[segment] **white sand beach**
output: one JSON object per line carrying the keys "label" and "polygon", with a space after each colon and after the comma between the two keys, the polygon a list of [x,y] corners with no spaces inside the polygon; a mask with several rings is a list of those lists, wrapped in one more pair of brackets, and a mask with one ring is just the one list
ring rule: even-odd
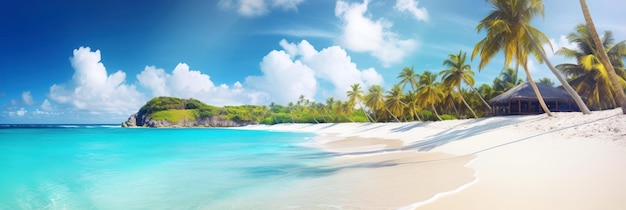
{"label": "white sand beach", "polygon": [[338,154],[331,164],[340,169],[331,175],[304,183],[284,198],[292,207],[323,209],[553,209],[624,209],[626,201],[623,197],[626,193],[626,116],[618,109],[594,112],[591,116],[578,113],[556,113],[555,118],[544,115],[528,116],[510,116],[436,122],[390,123],[291,124],[249,126],[242,129],[256,129],[298,132],[313,132],[319,135],[313,143],[319,147]]}

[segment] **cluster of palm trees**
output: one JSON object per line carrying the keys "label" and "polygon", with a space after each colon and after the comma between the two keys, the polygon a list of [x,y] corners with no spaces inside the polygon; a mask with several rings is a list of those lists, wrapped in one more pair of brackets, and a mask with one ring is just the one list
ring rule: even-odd
{"label": "cluster of palm trees", "polygon": [[[347,93],[349,104],[358,104],[360,109],[365,110],[363,104],[368,108],[366,113],[367,117],[370,121],[403,121],[422,120],[422,118],[429,118],[432,112],[437,120],[442,120],[440,112],[446,113],[448,118],[465,117],[465,111],[469,111],[472,117],[480,117],[466,100],[467,91],[461,88],[462,84],[468,85],[477,98],[483,102],[484,106],[489,107],[488,103],[485,100],[473,87],[474,83],[473,72],[469,64],[466,64],[466,53],[461,51],[457,54],[450,54],[443,64],[449,68],[442,71],[437,74],[427,70],[420,74],[416,73],[413,67],[404,67],[398,76],[400,82],[394,85],[390,90],[384,91],[382,87],[378,85],[373,85],[369,87],[366,95],[359,84],[353,84]],[[441,74],[441,81],[436,80]],[[407,85],[410,89],[406,91]],[[464,108],[459,106],[462,104]]]}
{"label": "cluster of palm trees", "polygon": [[[517,68],[522,67],[526,76],[526,80],[530,82],[542,108],[548,116],[552,116],[543,99],[528,69],[528,60],[531,55],[540,63],[545,63],[565,90],[572,96],[583,113],[591,114],[588,104],[593,110],[614,108],[620,106],[626,115],[626,97],[623,92],[626,85],[626,72],[623,58],[626,58],[626,41],[615,43],[611,33],[605,31],[604,38],[600,40],[584,0],[579,0],[587,23],[576,26],[576,31],[568,36],[570,42],[576,44],[577,49],[561,48],[556,53],[569,58],[575,58],[578,63],[553,66],[549,60],[542,46],[550,43],[547,36],[530,24],[535,16],[543,16],[544,8],[541,0],[487,0],[493,9],[477,26],[477,32],[486,32],[485,37],[476,44],[470,58],[479,60],[478,70],[483,69],[500,51],[504,52],[504,69],[494,81],[492,86],[485,84],[477,89],[474,88],[474,73],[467,61],[466,53],[460,51],[456,54],[450,54],[442,64],[448,68],[437,73],[426,70],[420,74],[416,73],[413,67],[404,67],[398,76],[401,81],[386,92],[379,84],[368,87],[366,94],[359,84],[353,84],[347,94],[348,100],[343,102],[330,98],[325,104],[310,105],[311,112],[320,115],[336,114],[345,120],[356,121],[353,116],[365,116],[366,121],[388,121],[439,120],[460,117],[481,117],[485,110],[491,109],[485,98],[489,99],[523,82],[518,76]],[[554,86],[553,82],[545,77],[538,81]],[[354,115],[354,109],[357,105],[360,114]],[[514,68],[509,67],[514,60]],[[463,89],[463,85],[470,89]]]}
{"label": "cluster of palm trees", "polygon": [[[476,56],[480,58],[479,70],[483,68],[500,50],[504,51],[505,67],[515,60],[517,66],[522,66],[543,110],[550,116],[552,116],[534,82],[528,69],[528,57],[533,56],[541,63],[545,62],[548,67],[566,90],[574,99],[578,106],[584,114],[590,114],[591,112],[579,94],[550,62],[545,53],[542,44],[550,42],[546,36],[530,24],[533,18],[538,15],[543,16],[544,8],[541,0],[488,0],[494,9],[488,16],[481,20],[477,28],[478,32],[487,31],[486,37],[477,43],[472,54],[472,59]],[[605,90],[615,97],[616,101],[622,108],[624,114],[626,114],[626,97],[623,86],[617,73],[596,31],[585,0],[580,0],[581,7],[585,18],[587,31],[591,41],[588,46],[594,45],[594,56],[600,59],[594,59],[595,69],[607,69],[600,72],[605,73],[605,81],[594,81],[605,84],[593,86],[610,86]],[[591,69],[590,66],[583,66],[584,69]],[[613,60],[621,60],[620,56]],[[579,61],[579,65],[585,63]],[[572,74],[570,76],[580,76]],[[579,87],[579,92],[583,89]]]}

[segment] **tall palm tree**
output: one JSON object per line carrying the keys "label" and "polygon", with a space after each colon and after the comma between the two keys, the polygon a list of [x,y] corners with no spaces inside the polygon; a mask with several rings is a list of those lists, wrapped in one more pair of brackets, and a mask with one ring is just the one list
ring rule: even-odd
{"label": "tall palm tree", "polygon": [[407,113],[411,119],[413,121],[416,117],[418,121],[422,121],[418,114],[421,109],[418,105],[418,101],[415,93],[411,91],[408,92],[408,93],[404,95],[403,100],[404,103],[406,104],[405,109],[406,109],[405,113]]}
{"label": "tall palm tree", "polygon": [[334,109],[333,108],[335,101],[334,97],[330,97],[326,99],[326,106],[324,108],[325,113],[327,114],[332,121],[335,121],[335,117],[332,113]]}
{"label": "tall palm tree", "polygon": [[464,83],[472,89],[481,99],[486,106],[491,110],[491,107],[476,91],[473,87],[474,83],[473,72],[470,65],[465,63],[466,59],[466,54],[460,50],[458,54],[449,54],[447,59],[442,64],[448,67],[448,69],[441,71],[442,78],[444,86],[452,87],[457,89],[458,96],[460,97],[462,101],[465,105],[471,112],[474,116],[474,118],[477,118],[476,114],[473,109],[469,106],[464,98],[461,94],[461,83]]}
{"label": "tall palm tree", "polygon": [[365,97],[365,105],[371,110],[376,113],[377,118],[379,119],[380,117],[380,112],[384,109],[385,103],[382,87],[378,85],[373,85],[369,88],[368,93]]}
{"label": "tall palm tree", "polygon": [[536,60],[541,63],[545,61],[548,67],[562,84],[566,91],[573,97],[577,104],[584,114],[589,114],[591,113],[580,97],[551,64],[547,58],[541,45],[543,43],[549,43],[549,39],[537,29],[530,25],[531,20],[537,15],[543,16],[543,4],[541,0],[488,0],[491,5],[494,9],[488,16],[481,20],[476,30],[480,33],[483,29],[487,31],[486,37],[477,43],[472,54],[472,58],[479,54],[481,60],[479,65],[479,69],[483,69],[488,62],[501,50],[504,50],[505,66],[508,66],[513,59],[524,68],[527,78],[533,89],[537,97],[542,108],[548,116],[552,116],[552,114],[546,105],[528,69],[528,55],[534,55]]}
{"label": "tall palm tree", "polygon": [[307,104],[309,111],[310,109],[310,114],[312,115],[314,122],[316,122],[318,124],[320,123],[317,119],[316,115],[317,116],[319,114],[320,110],[319,110],[316,102],[307,100]]}
{"label": "tall palm tree", "polygon": [[594,24],[587,5],[585,0],[580,0],[580,2],[584,17],[588,28],[593,40],[595,46],[598,51],[599,56],[602,64],[607,70],[610,80],[614,94],[617,96],[617,100],[620,105],[622,109],[623,114],[626,114],[626,95],[624,92],[623,87],[620,83],[617,75],[601,42],[598,34]]}
{"label": "tall palm tree", "polygon": [[[590,32],[585,24],[581,24],[576,27],[576,33],[570,33],[567,38],[572,43],[576,45],[575,49],[564,48],[559,49],[556,53],[568,58],[573,58],[577,60],[576,64],[567,63],[556,65],[559,70],[571,78],[570,82],[591,107],[595,109],[608,109],[615,108],[618,104],[616,100],[616,96],[612,90],[612,84],[609,77],[608,71],[602,63],[598,55],[598,51],[593,43]],[[602,42],[610,58],[613,68],[622,75],[626,75],[626,71],[624,68],[624,62],[621,57],[626,57],[626,40],[614,45],[613,34],[609,31],[605,31]],[[622,85],[626,84],[626,77],[622,77],[618,76],[618,82]]]}
{"label": "tall palm tree", "polygon": [[413,67],[409,68],[408,67],[404,67],[400,73],[397,78],[399,78],[402,80],[398,83],[402,85],[402,88],[406,88],[407,83],[408,84],[410,85],[412,90],[415,91],[416,87],[417,87],[417,83],[419,76],[420,75],[416,74]]}
{"label": "tall palm tree", "polygon": [[[409,68],[410,67],[404,67],[401,72],[401,73],[396,77],[401,79],[402,80],[398,83],[401,84],[403,89],[407,87],[406,86],[408,83],[411,87],[411,91],[409,91],[409,95],[410,93],[411,92],[415,93],[417,88],[418,82],[420,75],[416,73],[415,72],[413,67]],[[413,106],[413,107],[409,107],[410,110],[415,111],[419,110],[419,107],[414,107],[418,105],[418,103],[414,102],[411,103],[407,103],[407,106]],[[410,114],[418,117],[417,118],[421,121],[417,112]],[[415,100],[419,99],[416,97],[411,97],[411,99]]]}
{"label": "tall palm tree", "polygon": [[442,120],[437,111],[434,105],[442,98],[444,94],[443,94],[442,90],[438,87],[436,83],[437,75],[430,72],[430,71],[426,70],[422,75],[421,73],[418,83],[418,88],[416,93],[419,100],[423,103],[424,107],[431,107],[435,114],[438,119]]}
{"label": "tall palm tree", "polygon": [[351,84],[351,89],[347,91],[348,101],[352,108],[353,107],[357,104],[358,104],[365,115],[368,121],[368,122],[372,122],[373,120],[369,114],[367,113],[363,107],[362,103],[363,99],[363,91],[361,88],[360,84],[356,83],[352,85]]}
{"label": "tall palm tree", "polygon": [[402,116],[404,113],[404,109],[405,105],[403,101],[402,102],[403,94],[402,96],[403,91],[399,84],[396,84],[391,90],[387,91],[388,96],[387,94],[385,97],[386,98],[385,103],[385,108],[394,119],[398,122],[400,122],[400,121],[397,116]]}

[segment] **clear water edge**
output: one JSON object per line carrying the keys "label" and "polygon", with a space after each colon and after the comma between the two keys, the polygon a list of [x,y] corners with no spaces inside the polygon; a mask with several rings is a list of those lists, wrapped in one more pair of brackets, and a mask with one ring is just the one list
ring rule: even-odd
{"label": "clear water edge", "polygon": [[53,128],[0,128],[0,187],[0,209],[197,209],[235,208],[257,204],[262,206],[265,202],[260,195],[278,190],[288,189],[291,184],[300,180],[324,175],[327,171],[319,165],[328,159],[328,155],[321,150],[303,146],[315,135],[311,133],[286,133],[282,132],[203,128],[193,129],[128,129],[92,126],[87,127]]}

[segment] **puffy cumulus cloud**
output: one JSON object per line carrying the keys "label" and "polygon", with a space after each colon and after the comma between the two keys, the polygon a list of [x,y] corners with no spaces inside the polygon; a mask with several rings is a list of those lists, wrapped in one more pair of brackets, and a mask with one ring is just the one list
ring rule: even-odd
{"label": "puffy cumulus cloud", "polygon": [[419,3],[417,0],[397,0],[395,5],[394,8],[399,11],[402,12],[408,12],[413,15],[414,18],[419,21],[428,21],[429,17],[427,9],[423,7],[418,7]]}
{"label": "puffy cumulus cloud", "polygon": [[295,101],[301,94],[308,98],[313,98],[316,92],[317,86],[317,82],[314,76],[314,72],[307,66],[303,64],[300,60],[293,61],[290,56],[283,50],[278,51],[274,50],[265,56],[260,64],[260,68],[263,73],[263,76],[250,76],[245,79],[246,84],[258,90],[268,93],[268,100],[280,104],[284,104]]}
{"label": "puffy cumulus cloud", "polygon": [[109,75],[103,63],[101,63],[101,55],[99,50],[93,51],[88,47],[81,47],[73,51],[73,56],[69,59],[74,70],[73,78],[68,83],[60,84],[55,84],[50,87],[49,98],[57,103],[67,105],[78,110],[86,110],[93,114],[115,114],[123,116],[136,111],[141,106],[145,99],[142,94],[137,91],[134,85],[125,84],[126,73],[119,71]]}
{"label": "puffy cumulus cloud", "polygon": [[363,87],[367,87],[373,84],[383,84],[383,77],[375,69],[371,68],[363,70],[359,70],[356,64],[352,62],[351,58],[344,49],[338,46],[333,46],[317,51],[308,41],[304,40],[297,44],[281,40],[279,44],[290,56],[292,60],[300,61],[314,72],[315,77],[329,82],[334,86],[333,97],[342,99],[346,97],[346,92],[352,84],[359,83]]}
{"label": "puffy cumulus cloud", "polygon": [[161,69],[154,66],[146,66],[142,72],[136,76],[140,85],[151,91],[153,97],[162,96],[170,96],[184,98],[194,98],[213,105],[257,104],[259,104],[263,95],[255,91],[245,89],[241,83],[237,82],[230,86],[225,84],[216,85],[211,81],[210,76],[197,70],[191,70],[187,64],[183,63],[179,63],[170,74]]}
{"label": "puffy cumulus cloud", "polygon": [[271,8],[280,8],[286,10],[297,10],[297,5],[303,2],[305,0],[221,0],[218,2],[218,6],[224,9],[236,9],[238,13],[243,16],[250,17],[261,16],[267,14]]}
{"label": "puffy cumulus cloud", "polygon": [[356,3],[348,3],[340,0],[336,2],[335,15],[341,19],[343,23],[342,28],[342,32],[338,40],[340,44],[350,50],[358,52],[369,52],[372,56],[377,58],[386,67],[392,64],[399,62],[409,54],[414,51],[417,46],[417,42],[412,39],[402,39],[395,33],[390,30],[392,23],[383,19],[373,20],[365,16],[367,11],[369,0],[364,0],[362,4]]}
{"label": "puffy cumulus cloud", "polygon": [[33,99],[30,91],[24,91],[22,94],[22,100],[26,105],[31,106],[35,104],[35,101]]}
{"label": "puffy cumulus cloud", "polygon": [[356,64],[352,62],[351,58],[344,49],[338,46],[333,46],[325,48],[319,51],[307,41],[303,40],[299,43],[291,43],[281,39],[279,43],[283,50],[276,50],[272,51],[266,55],[260,65],[263,75],[259,76],[251,76],[246,79],[246,84],[268,94],[271,101],[281,104],[295,101],[301,94],[308,98],[314,98],[319,89],[324,88],[319,85],[322,81],[332,84],[332,90],[323,90],[320,92],[330,92],[331,96],[341,99],[346,99],[346,92],[352,84],[358,83],[365,87],[374,84],[383,84],[383,78],[375,69],[371,68],[363,70],[359,70]]}

